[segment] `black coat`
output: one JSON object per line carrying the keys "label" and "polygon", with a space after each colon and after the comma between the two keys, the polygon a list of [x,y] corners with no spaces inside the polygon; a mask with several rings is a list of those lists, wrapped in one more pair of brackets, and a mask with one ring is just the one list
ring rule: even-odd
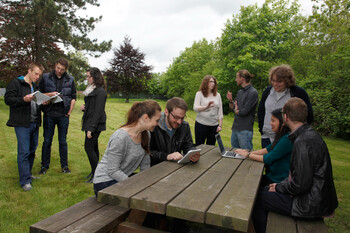
{"label": "black coat", "polygon": [[171,138],[166,131],[165,120],[165,115],[163,112],[158,126],[156,126],[151,134],[150,148],[151,152],[151,166],[161,162],[167,160],[167,155],[176,152],[187,154],[186,153],[190,150],[195,148],[193,142],[190,127],[187,121],[183,121],[182,124],[175,131]]}
{"label": "black coat", "polygon": [[98,131],[105,131],[106,129],[106,120],[105,105],[107,97],[107,93],[106,92],[102,87],[98,87],[93,90],[89,95],[84,97],[85,106],[85,110],[82,119],[82,130],[85,131],[89,131],[93,132]]}
{"label": "black coat", "polygon": [[320,135],[306,123],[290,134],[289,138],[293,144],[293,148],[291,157],[290,168],[291,179],[287,179],[276,185],[276,191],[285,194],[292,195],[293,199],[292,206],[292,216],[307,218],[316,218],[331,215],[338,205],[337,197],[333,179],[331,162],[329,152],[326,144]]}
{"label": "black coat", "polygon": [[[6,126],[17,127],[29,127],[31,119],[31,102],[24,102],[23,97],[31,93],[31,87],[27,82],[20,78],[16,78],[9,83],[6,89],[5,98],[5,103],[10,106],[10,110],[9,119]],[[37,104],[37,123],[40,127],[41,123],[41,114],[39,106]],[[34,92],[38,89],[34,84]]]}
{"label": "black coat", "polygon": [[[308,95],[306,91],[302,88],[296,85],[290,87],[290,91],[291,97],[297,97],[302,99],[306,103],[308,108],[308,112],[307,123],[311,124],[313,120],[313,111],[311,103]],[[262,129],[263,131],[265,112],[265,104],[266,100],[270,93],[272,86],[268,86],[264,91],[262,95],[261,100],[258,107],[258,115],[257,113],[258,119],[258,123],[259,131],[262,135],[263,134]]]}

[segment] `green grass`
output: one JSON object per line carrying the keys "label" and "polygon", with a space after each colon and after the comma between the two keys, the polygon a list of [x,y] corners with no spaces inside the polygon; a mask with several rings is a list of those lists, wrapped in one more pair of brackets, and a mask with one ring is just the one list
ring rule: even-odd
{"label": "green grass", "polygon": [[[18,233],[29,232],[29,226],[87,198],[94,195],[92,185],[84,183],[84,177],[90,173],[90,166],[84,148],[84,134],[81,130],[81,121],[82,113],[79,106],[84,102],[79,99],[70,119],[68,135],[68,160],[72,174],[65,174],[61,172],[58,150],[57,129],[53,142],[50,168],[47,174],[42,176],[40,180],[33,180],[33,190],[25,193],[19,185],[17,163],[17,143],[14,128],[5,126],[8,119],[8,109],[1,96],[0,101],[0,214],[0,232]],[[339,203],[335,218],[325,220],[330,232],[350,232],[350,224],[348,220],[350,213],[350,142],[336,138],[325,137],[332,159],[334,177]],[[110,136],[124,121],[126,113],[135,100],[126,103],[119,99],[108,99],[106,107],[107,119],[107,130],[101,133],[99,142],[101,156],[107,145]],[[224,116],[222,136],[224,145],[230,146],[231,127],[233,120],[232,116]],[[36,176],[40,169],[41,155],[41,148],[43,140],[42,133],[42,128],[40,128],[39,143],[32,173]],[[255,150],[260,148],[260,136],[255,123],[253,142]],[[188,111],[186,120],[190,123],[192,132],[196,115],[194,111]],[[163,111],[165,106],[165,101],[159,101]]]}

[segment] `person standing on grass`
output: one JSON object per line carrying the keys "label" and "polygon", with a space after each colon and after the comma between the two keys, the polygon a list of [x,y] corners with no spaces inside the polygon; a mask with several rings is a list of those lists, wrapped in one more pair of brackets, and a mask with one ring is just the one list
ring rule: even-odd
{"label": "person standing on grass", "polygon": [[279,183],[273,183],[263,189],[259,190],[252,216],[255,230],[258,233],[266,231],[266,227],[268,211],[272,211],[281,214],[298,218],[310,220],[334,215],[334,212],[338,205],[338,203],[335,186],[333,180],[331,160],[327,146],[321,136],[312,128],[306,123],[308,114],[307,104],[301,98],[293,97],[288,100],[284,106],[282,111],[284,122],[291,130],[289,137],[293,145],[290,166],[290,176]]}
{"label": "person standing on grass", "polygon": [[235,80],[238,86],[242,87],[242,89],[238,91],[235,102],[232,97],[232,93],[228,91],[227,96],[228,101],[229,99],[229,106],[233,111],[235,115],[234,120],[232,127],[231,144],[232,148],[239,148],[251,150],[253,147],[252,141],[253,135],[253,128],[256,109],[259,100],[258,91],[254,88],[250,82],[254,75],[250,74],[247,70],[239,70],[236,75],[236,79]]}
{"label": "person standing on grass", "polygon": [[99,191],[125,179],[132,175],[135,170],[140,166],[140,172],[150,167],[150,147],[149,145],[150,135],[149,131],[152,131],[158,125],[161,114],[161,108],[158,103],[152,100],[146,100],[142,102],[135,102],[132,106],[127,115],[127,119],[126,123],[113,133],[109,140],[106,151],[96,169],[93,180],[94,186],[94,191],[96,196]]}
{"label": "person standing on grass", "polygon": [[28,68],[28,72],[25,76],[21,76],[11,81],[6,88],[5,99],[5,103],[10,106],[9,119],[6,126],[14,127],[17,139],[17,160],[20,184],[24,191],[28,191],[32,189],[31,183],[33,179],[37,179],[31,173],[35,157],[35,153],[38,143],[39,126],[41,125],[41,113],[38,105],[33,101],[34,97],[32,94],[37,90],[37,86],[35,84],[38,80],[44,69],[42,65],[38,63],[31,63]]}
{"label": "person standing on grass", "polygon": [[282,108],[288,99],[292,97],[298,97],[304,100],[307,105],[308,109],[308,113],[307,122],[310,125],[313,120],[313,111],[311,103],[308,95],[306,91],[302,88],[296,85],[295,84],[296,79],[292,68],[288,65],[279,65],[271,68],[269,72],[269,82],[271,85],[266,88],[263,92],[261,98],[258,108],[258,115],[257,113],[259,131],[261,134],[261,141],[262,149],[273,142],[275,134],[271,129],[270,122],[271,117],[271,113],[274,109],[278,108]]}
{"label": "person standing on grass", "polygon": [[203,79],[199,90],[196,94],[194,102],[193,108],[197,113],[195,125],[195,139],[196,145],[204,144],[206,142],[207,145],[215,145],[216,141],[215,134],[221,131],[222,129],[223,113],[221,96],[217,91],[217,81],[215,77],[211,75],[206,75]]}
{"label": "person standing on grass", "polygon": [[101,132],[106,130],[106,120],[105,105],[107,97],[105,81],[102,74],[98,68],[94,67],[87,70],[87,77],[88,85],[83,94],[85,95],[84,99],[84,103],[81,107],[81,109],[84,113],[82,119],[82,130],[85,131],[85,140],[84,147],[88,157],[91,167],[91,171],[87,178],[87,183],[91,183],[99,160],[98,138]]}
{"label": "person standing on grass", "polygon": [[60,58],[55,65],[55,69],[49,73],[44,73],[39,85],[39,90],[47,95],[52,96],[59,94],[63,100],[63,101],[56,103],[51,103],[43,108],[44,116],[43,114],[44,141],[42,147],[42,158],[40,174],[46,174],[50,164],[52,139],[53,139],[55,128],[56,124],[58,131],[59,149],[60,159],[62,171],[64,173],[69,173],[71,172],[68,166],[68,149],[66,137],[67,137],[69,122],[69,118],[74,108],[76,100],[76,89],[73,77],[69,75],[66,71],[68,67],[68,62],[65,58]]}

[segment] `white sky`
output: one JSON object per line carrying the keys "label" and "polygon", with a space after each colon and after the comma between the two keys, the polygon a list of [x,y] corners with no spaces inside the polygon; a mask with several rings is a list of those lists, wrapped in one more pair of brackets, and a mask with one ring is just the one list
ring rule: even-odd
{"label": "white sky", "polygon": [[[94,31],[89,34],[90,39],[97,39],[99,43],[104,40],[113,40],[112,44],[112,48],[116,48],[123,43],[125,34],[131,38],[131,44],[145,54],[145,61],[147,65],[153,66],[153,72],[165,72],[167,67],[172,63],[173,59],[179,56],[181,51],[184,51],[186,47],[191,47],[194,41],[198,41],[206,38],[209,42],[221,36],[222,31],[228,19],[231,20],[233,16],[238,14],[241,6],[245,6],[257,3],[260,7],[265,0],[99,0],[100,7],[94,7],[90,6],[86,11],[82,11],[79,15],[84,16],[103,16],[102,21],[97,23]],[[113,57],[113,50],[103,54],[98,58],[89,57],[89,64],[104,70],[109,67],[109,62]],[[301,3],[303,15],[311,14],[312,4],[311,0],[299,0]]]}

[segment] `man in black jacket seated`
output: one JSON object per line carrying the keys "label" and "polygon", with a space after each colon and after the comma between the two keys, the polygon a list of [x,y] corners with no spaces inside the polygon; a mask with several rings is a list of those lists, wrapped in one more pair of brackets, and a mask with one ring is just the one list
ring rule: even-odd
{"label": "man in black jacket seated", "polygon": [[[181,98],[177,97],[173,97],[172,99],[168,100],[166,106],[165,110],[162,114],[159,124],[151,133],[151,140],[150,144],[151,154],[151,164],[152,166],[159,163],[163,161],[172,160],[180,160],[183,156],[181,152],[185,154],[190,150],[195,148],[193,142],[190,127],[188,122],[184,121],[188,108],[185,101]],[[199,152],[190,157],[191,162],[197,162],[201,156]]]}
{"label": "man in black jacket seated", "polygon": [[290,167],[290,177],[280,183],[273,183],[261,190],[260,189],[252,217],[256,232],[265,232],[268,211],[271,211],[286,215],[304,219],[315,219],[333,215],[338,205],[336,192],[333,180],[331,160],[326,143],[318,133],[306,123],[308,110],[304,100],[294,97],[288,100],[284,106],[282,112],[285,123],[292,131],[289,137],[293,145]]}

